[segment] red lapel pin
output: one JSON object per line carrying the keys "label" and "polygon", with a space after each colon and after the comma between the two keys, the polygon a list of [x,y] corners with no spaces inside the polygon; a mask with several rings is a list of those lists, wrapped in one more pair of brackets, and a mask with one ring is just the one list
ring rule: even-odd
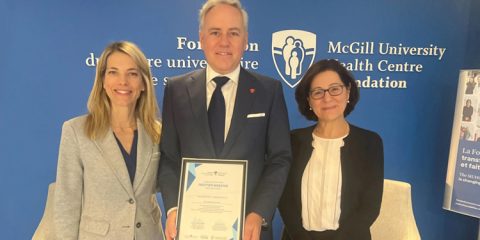
{"label": "red lapel pin", "polygon": [[254,88],[250,88],[249,90],[252,95],[255,91],[255,89]]}

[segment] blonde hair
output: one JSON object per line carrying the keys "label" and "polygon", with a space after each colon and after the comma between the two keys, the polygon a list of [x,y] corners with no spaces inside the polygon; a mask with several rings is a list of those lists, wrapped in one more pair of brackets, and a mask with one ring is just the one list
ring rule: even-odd
{"label": "blonde hair", "polygon": [[204,4],[200,10],[199,15],[199,31],[202,31],[202,27],[203,27],[206,14],[213,8],[218,5],[223,4],[229,5],[239,10],[241,13],[243,21],[244,28],[247,33],[248,29],[248,14],[244,8],[242,6],[239,0],[207,0]]}
{"label": "blonde hair", "polygon": [[135,116],[140,120],[148,134],[154,143],[159,143],[160,139],[161,124],[158,120],[159,107],[156,100],[155,91],[152,81],[152,76],[148,62],[142,51],[133,43],[126,41],[122,41],[109,44],[102,53],[97,64],[95,80],[87,103],[88,111],[85,127],[85,133],[91,140],[103,137],[110,127],[110,123],[111,103],[103,87],[107,64],[107,60],[110,55],[115,52],[124,53],[131,57],[136,64],[140,72],[145,88],[140,95],[135,106]]}

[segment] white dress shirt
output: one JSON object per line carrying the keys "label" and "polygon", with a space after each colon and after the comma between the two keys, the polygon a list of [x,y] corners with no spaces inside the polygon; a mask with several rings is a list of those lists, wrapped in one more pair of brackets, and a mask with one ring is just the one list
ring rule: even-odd
{"label": "white dress shirt", "polygon": [[224,141],[226,140],[230,126],[234,108],[239,78],[240,70],[240,65],[232,72],[228,74],[223,75],[216,72],[210,67],[207,64],[206,75],[206,91],[207,109],[208,109],[211,98],[216,87],[216,83],[212,79],[219,76],[224,76],[229,78],[229,81],[225,83],[222,87],[222,93],[224,97],[225,103],[226,113],[225,118],[225,128]]}
{"label": "white dress shirt", "polygon": [[301,185],[302,219],[302,223],[304,228],[309,231],[315,231],[336,230],[339,226],[341,196],[342,178],[340,155],[341,148],[344,144],[343,140],[346,136],[334,139],[327,139],[319,137],[312,133],[313,137],[312,145],[313,149],[310,159],[303,173]]}

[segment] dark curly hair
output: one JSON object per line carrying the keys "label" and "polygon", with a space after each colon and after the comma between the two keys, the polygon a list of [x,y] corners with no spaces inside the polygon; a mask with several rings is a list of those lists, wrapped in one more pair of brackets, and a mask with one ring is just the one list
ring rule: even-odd
{"label": "dark curly hair", "polygon": [[321,60],[313,64],[307,71],[298,85],[295,92],[295,97],[300,113],[304,116],[309,120],[318,121],[318,118],[310,108],[308,101],[312,81],[318,74],[329,70],[335,72],[339,75],[341,80],[346,87],[350,90],[349,98],[349,102],[346,107],[344,112],[344,116],[346,116],[353,111],[354,108],[359,99],[359,91],[354,78],[352,74],[341,64],[337,60],[331,59],[324,59],[326,60]]}

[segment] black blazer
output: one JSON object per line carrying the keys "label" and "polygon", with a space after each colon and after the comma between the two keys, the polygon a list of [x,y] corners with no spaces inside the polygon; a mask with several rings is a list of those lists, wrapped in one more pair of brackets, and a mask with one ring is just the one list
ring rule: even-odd
{"label": "black blazer", "polygon": [[206,100],[206,70],[202,69],[169,79],[165,89],[163,105],[163,123],[161,141],[161,156],[159,174],[159,181],[166,210],[177,205],[179,176],[182,157],[203,158],[216,158],[248,160],[248,167],[246,208],[246,215],[253,211],[264,217],[269,222],[272,218],[286,182],[292,156],[291,153],[288,117],[281,83],[276,80],[247,71],[242,68],[240,72],[234,109],[230,127],[221,156],[216,157],[208,123]]}
{"label": "black blazer", "polygon": [[[350,125],[350,133],[344,140],[345,145],[341,149],[341,165],[342,177],[341,200],[341,212],[338,229],[334,231],[329,231],[330,237],[325,239],[346,240],[371,240],[370,227],[379,214],[383,190],[384,165],[383,152],[383,144],[379,135],[373,132]],[[302,209],[301,202],[301,181],[304,170],[311,156],[313,150],[312,143],[312,133],[315,126],[293,130],[291,134],[293,161],[285,189],[280,201],[279,208],[282,218],[285,224],[285,234],[289,235],[291,239],[299,240],[318,239],[324,239],[320,237],[312,238],[312,234],[303,228],[301,216]],[[322,232],[316,232],[315,235],[322,235]]]}

